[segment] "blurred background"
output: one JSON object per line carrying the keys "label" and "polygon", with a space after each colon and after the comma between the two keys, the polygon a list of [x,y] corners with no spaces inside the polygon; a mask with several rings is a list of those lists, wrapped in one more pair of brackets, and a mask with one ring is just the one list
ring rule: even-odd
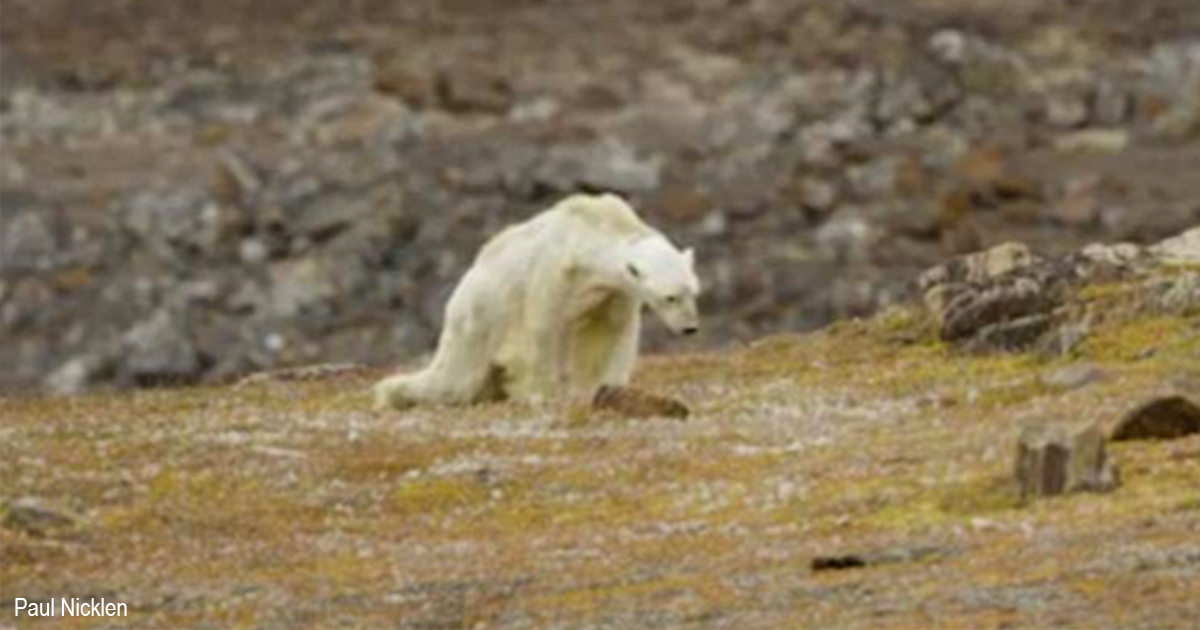
{"label": "blurred background", "polygon": [[[432,350],[447,294],[486,237],[575,191],[618,191],[679,244],[696,247],[704,282],[705,344],[720,345],[776,331],[806,330],[904,298],[917,272],[949,256],[1011,239],[1054,253],[1096,240],[1150,242],[1200,222],[1200,3],[1193,0],[509,0],[505,1],[125,0],[0,0],[0,389],[58,391],[218,380],[275,366],[339,360],[389,365]],[[649,349],[673,349],[660,328],[650,328]]]}

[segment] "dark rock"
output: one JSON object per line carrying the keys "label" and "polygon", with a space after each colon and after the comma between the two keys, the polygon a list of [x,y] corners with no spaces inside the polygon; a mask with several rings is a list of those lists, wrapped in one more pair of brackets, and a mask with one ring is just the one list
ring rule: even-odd
{"label": "dark rock", "polygon": [[945,557],[957,553],[956,549],[937,546],[915,546],[890,548],[864,553],[851,553],[838,555],[820,556],[813,558],[810,564],[812,570],[816,572],[851,569],[907,562],[917,562],[933,558]]}
{"label": "dark rock", "polygon": [[682,419],[687,418],[690,412],[687,406],[676,400],[647,393],[632,388],[615,386],[602,386],[596,393],[592,402],[593,409],[600,411],[610,411],[629,418],[656,417],[664,417]]}
{"label": "dark rock", "polygon": [[1108,460],[1104,435],[1095,424],[1076,426],[1061,424],[1043,424],[1028,427],[1020,434],[1015,467],[1015,476],[1022,499],[1054,496],[1078,491],[1107,492],[1120,485],[1118,468]]}
{"label": "dark rock", "polygon": [[1200,407],[1186,397],[1179,395],[1172,395],[1154,399],[1140,405],[1128,413],[1117,423],[1112,433],[1112,439],[1116,441],[1150,439],[1175,439],[1200,432]]}
{"label": "dark rock", "polygon": [[453,70],[439,73],[436,80],[436,89],[439,105],[445,109],[455,113],[504,113],[510,108],[513,98],[513,89],[503,74],[494,74],[481,67],[458,65]]}
{"label": "dark rock", "polygon": [[860,556],[850,554],[846,555],[817,557],[812,560],[811,567],[814,572],[834,570],[840,570],[865,567],[867,566],[867,561]]}

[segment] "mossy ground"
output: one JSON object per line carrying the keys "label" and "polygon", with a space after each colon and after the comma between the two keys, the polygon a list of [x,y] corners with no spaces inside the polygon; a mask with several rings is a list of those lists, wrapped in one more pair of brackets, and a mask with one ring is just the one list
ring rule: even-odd
{"label": "mossy ground", "polygon": [[[896,310],[870,320],[843,322],[815,335],[773,337],[729,351],[644,359],[635,385],[685,400],[694,412],[689,420],[627,420],[587,414],[577,402],[540,410],[513,404],[372,414],[364,377],[234,388],[192,388],[52,399],[0,399],[0,476],[4,498],[42,496],[78,516],[77,525],[35,535],[11,526],[0,529],[3,615],[10,616],[13,598],[103,597],[128,603],[132,616],[117,625],[152,627],[646,628],[651,627],[1192,627],[1200,615],[1200,438],[1119,444],[1112,449],[1125,483],[1116,491],[1021,504],[1008,483],[1015,438],[1024,423],[1046,418],[1113,420],[1124,410],[1172,383],[1200,378],[1200,322],[1182,316],[1138,319],[1099,328],[1070,358],[1047,360],[1030,355],[964,355],[934,340],[912,311]],[[931,547],[936,553],[854,570],[813,573],[814,556]],[[1082,359],[1099,365],[1110,377],[1076,390],[1043,385],[1042,375]],[[99,627],[111,619],[19,619],[20,627]]]}

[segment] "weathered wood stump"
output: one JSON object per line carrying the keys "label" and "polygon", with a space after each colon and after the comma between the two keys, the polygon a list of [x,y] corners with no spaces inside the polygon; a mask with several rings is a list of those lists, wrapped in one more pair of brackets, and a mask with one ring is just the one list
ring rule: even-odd
{"label": "weathered wood stump", "polygon": [[1015,468],[1015,474],[1022,499],[1054,496],[1078,491],[1107,492],[1119,486],[1119,470],[1107,459],[1105,434],[1094,424],[1083,425],[1045,424],[1026,428],[1020,435]]}

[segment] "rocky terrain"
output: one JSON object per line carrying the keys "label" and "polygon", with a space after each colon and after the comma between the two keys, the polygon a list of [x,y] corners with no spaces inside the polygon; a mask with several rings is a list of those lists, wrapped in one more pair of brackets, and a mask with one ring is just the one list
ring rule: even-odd
{"label": "rocky terrain", "polygon": [[[445,296],[484,238],[575,190],[615,190],[631,198],[655,224],[700,253],[708,346],[784,331],[808,330],[840,317],[868,314],[907,295],[918,272],[948,256],[1016,239],[1046,253],[1064,253],[1092,241],[1150,243],[1200,221],[1195,175],[1200,154],[1200,4],[1190,0],[1112,1],[979,0],[827,1],[742,0],[449,2],[184,0],[2,0],[0,63],[0,388],[13,392],[225,380],[262,369],[321,361],[353,361],[377,365],[415,359],[432,348]],[[651,330],[649,346],[664,349],[662,330]]]}
{"label": "rocky terrain", "polygon": [[[341,365],[262,373],[236,384],[53,397],[0,397],[0,617],[10,623],[14,598],[99,597],[128,604],[128,619],[16,619],[17,627],[207,627],[588,628],[1019,627],[1192,628],[1200,614],[1200,260],[1200,229],[1152,246],[1098,246],[1058,257],[1015,243],[948,261],[922,274],[920,300],[804,335],[777,335],[727,350],[643,359],[632,392],[606,391],[592,410],[584,400],[532,407],[512,403],[371,413],[368,385],[381,371]],[[1091,426],[1057,451],[1047,448],[1060,422]],[[1071,462],[1066,477],[1025,478],[1055,463]],[[622,411],[630,401],[660,409],[641,419]]]}

